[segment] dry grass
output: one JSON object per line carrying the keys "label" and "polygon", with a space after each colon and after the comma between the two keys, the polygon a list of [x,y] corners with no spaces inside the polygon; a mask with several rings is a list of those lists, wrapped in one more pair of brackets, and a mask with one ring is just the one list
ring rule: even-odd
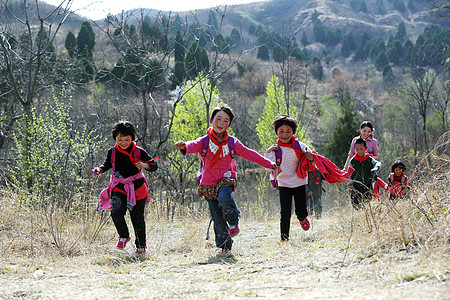
{"label": "dry grass", "polygon": [[[162,217],[156,201],[147,208],[147,232],[150,255],[143,260],[135,256],[131,245],[124,251],[114,250],[115,234],[113,226],[106,214],[88,213],[72,216],[56,210],[32,209],[22,204],[24,195],[2,190],[0,197],[0,245],[1,249],[0,286],[0,297],[8,299],[23,298],[63,299],[100,298],[189,298],[196,299],[256,297],[302,298],[306,299],[339,297],[344,298],[384,298],[395,299],[406,298],[449,299],[449,254],[450,228],[449,224],[450,192],[448,188],[449,169],[448,151],[437,151],[421,163],[410,176],[413,183],[412,197],[393,203],[384,196],[362,211],[355,211],[348,204],[348,195],[337,186],[328,187],[324,217],[319,220],[312,218],[312,228],[305,233],[293,219],[290,243],[278,243],[279,230],[276,211],[264,215],[265,220],[250,217],[250,211],[246,211],[241,221],[241,235],[236,238],[232,256],[222,256],[214,246],[214,242],[205,240],[207,226],[209,221],[204,212],[196,212],[193,217],[183,216],[169,222]],[[96,199],[87,205],[94,210]]]}

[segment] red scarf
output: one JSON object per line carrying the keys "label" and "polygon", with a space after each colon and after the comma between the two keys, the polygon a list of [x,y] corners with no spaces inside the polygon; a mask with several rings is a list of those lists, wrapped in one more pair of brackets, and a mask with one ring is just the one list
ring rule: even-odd
{"label": "red scarf", "polygon": [[146,161],[132,157],[132,155],[136,148],[137,147],[135,142],[133,140],[131,144],[131,150],[129,154],[126,150],[125,150],[119,147],[117,143],[116,144],[115,146],[116,150],[123,154],[127,155],[132,163],[134,164],[139,161],[147,163],[155,160],[158,159],[162,161],[161,159],[156,157],[148,161]]}
{"label": "red scarf", "polygon": [[364,152],[366,153],[362,156],[357,153],[355,153],[354,158],[358,161],[363,161],[367,160],[370,156],[373,156],[367,152]]}
{"label": "red scarf", "polygon": [[211,126],[207,129],[207,133],[209,137],[210,141],[212,141],[215,145],[219,147],[215,154],[210,163],[210,166],[214,165],[222,156],[223,154],[223,148],[222,150],[223,145],[227,143],[228,142],[228,138],[229,136],[227,131],[224,132],[224,134],[223,138],[218,138]]}
{"label": "red scarf", "polygon": [[277,145],[292,148],[294,150],[298,158],[299,162],[300,162],[304,154],[294,146],[295,144],[295,138],[296,137],[292,136],[292,139],[290,144],[288,144],[282,143],[278,138],[277,143]]}

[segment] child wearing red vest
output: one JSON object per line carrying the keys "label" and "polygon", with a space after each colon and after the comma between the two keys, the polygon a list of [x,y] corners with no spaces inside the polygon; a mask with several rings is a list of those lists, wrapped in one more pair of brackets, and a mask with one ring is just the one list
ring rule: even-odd
{"label": "child wearing red vest", "polygon": [[[265,156],[277,164],[277,171],[274,177],[276,183],[273,185],[279,190],[280,206],[280,224],[281,242],[289,240],[290,223],[292,211],[292,198],[294,198],[295,208],[295,213],[299,221],[301,226],[305,231],[309,229],[310,225],[307,216],[308,216],[306,196],[306,185],[308,181],[307,175],[303,178],[298,175],[297,170],[300,162],[304,156],[313,164],[314,157],[307,145],[296,140],[294,135],[298,126],[297,122],[292,118],[286,115],[278,115],[272,123],[278,138],[277,144],[267,149]],[[277,163],[276,152],[281,150],[281,162]]]}
{"label": "child wearing red vest", "polygon": [[93,169],[94,174],[98,175],[112,168],[112,173],[109,186],[101,192],[100,197],[99,210],[110,209],[112,218],[119,236],[116,248],[124,248],[130,239],[129,230],[124,217],[128,208],[135,235],[136,254],[141,255],[146,255],[146,236],[144,210],[146,205],[150,199],[148,189],[148,184],[142,170],[152,171],[156,171],[158,167],[156,163],[144,149],[136,146],[135,139],[136,133],[133,124],[127,121],[120,121],[114,125],[112,132],[113,139],[116,141],[116,145],[108,150],[106,159],[102,165]]}
{"label": "child wearing red vest", "polygon": [[403,162],[396,160],[391,168],[391,172],[388,177],[390,194],[390,199],[394,199],[404,197],[407,193],[409,183],[409,179],[405,174],[406,167]]}
{"label": "child wearing red vest", "polygon": [[[194,153],[198,153],[199,157],[202,161],[201,178],[198,178],[199,182],[198,193],[199,196],[204,196],[208,203],[209,208],[214,225],[215,239],[216,246],[222,249],[222,253],[230,253],[233,241],[232,237],[236,236],[239,232],[239,227],[238,225],[240,213],[231,194],[235,189],[237,185],[236,170],[236,164],[233,158],[235,154],[271,170],[276,167],[271,161],[265,158],[255,151],[246,147],[238,140],[234,137],[229,136],[227,131],[234,117],[234,113],[228,105],[223,104],[214,108],[210,116],[211,127],[206,131],[208,135],[189,142],[179,141],[175,144],[183,155]],[[202,148],[207,137],[206,149]],[[230,149],[231,144],[234,149]]]}

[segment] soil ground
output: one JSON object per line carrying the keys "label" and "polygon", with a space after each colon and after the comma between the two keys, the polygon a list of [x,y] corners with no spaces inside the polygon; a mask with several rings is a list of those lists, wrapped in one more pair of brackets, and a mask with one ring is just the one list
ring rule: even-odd
{"label": "soil ground", "polygon": [[[74,257],[63,257],[57,254],[40,255],[35,257],[24,257],[5,250],[1,259],[0,278],[0,298],[5,299],[232,299],[240,298],[297,299],[450,299],[448,253],[427,252],[415,249],[403,249],[367,250],[371,247],[361,247],[349,237],[340,236],[339,230],[329,217],[313,221],[311,229],[305,233],[293,219],[291,230],[291,242],[279,243],[279,230],[277,221],[262,223],[241,220],[241,233],[234,240],[232,255],[222,255],[211,240],[204,240],[208,221],[196,222],[182,221],[148,226],[149,250],[145,259],[135,256],[133,243],[129,243],[124,251],[114,250],[115,240],[89,246],[85,253]],[[365,235],[364,228],[354,231],[354,235]]]}

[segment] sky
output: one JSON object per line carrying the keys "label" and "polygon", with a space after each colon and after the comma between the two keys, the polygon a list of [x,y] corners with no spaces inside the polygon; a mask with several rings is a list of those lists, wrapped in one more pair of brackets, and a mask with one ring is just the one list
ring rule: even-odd
{"label": "sky", "polygon": [[[242,4],[246,3],[268,1],[266,0],[157,0],[159,1],[151,0],[73,0],[72,5],[72,10],[78,14],[93,20],[97,20],[106,17],[108,13],[115,14],[128,10],[136,8],[148,8],[165,11],[187,11],[212,7],[225,4],[232,5]],[[43,0],[46,2],[54,5],[58,5],[63,1],[68,1],[66,0]]]}

